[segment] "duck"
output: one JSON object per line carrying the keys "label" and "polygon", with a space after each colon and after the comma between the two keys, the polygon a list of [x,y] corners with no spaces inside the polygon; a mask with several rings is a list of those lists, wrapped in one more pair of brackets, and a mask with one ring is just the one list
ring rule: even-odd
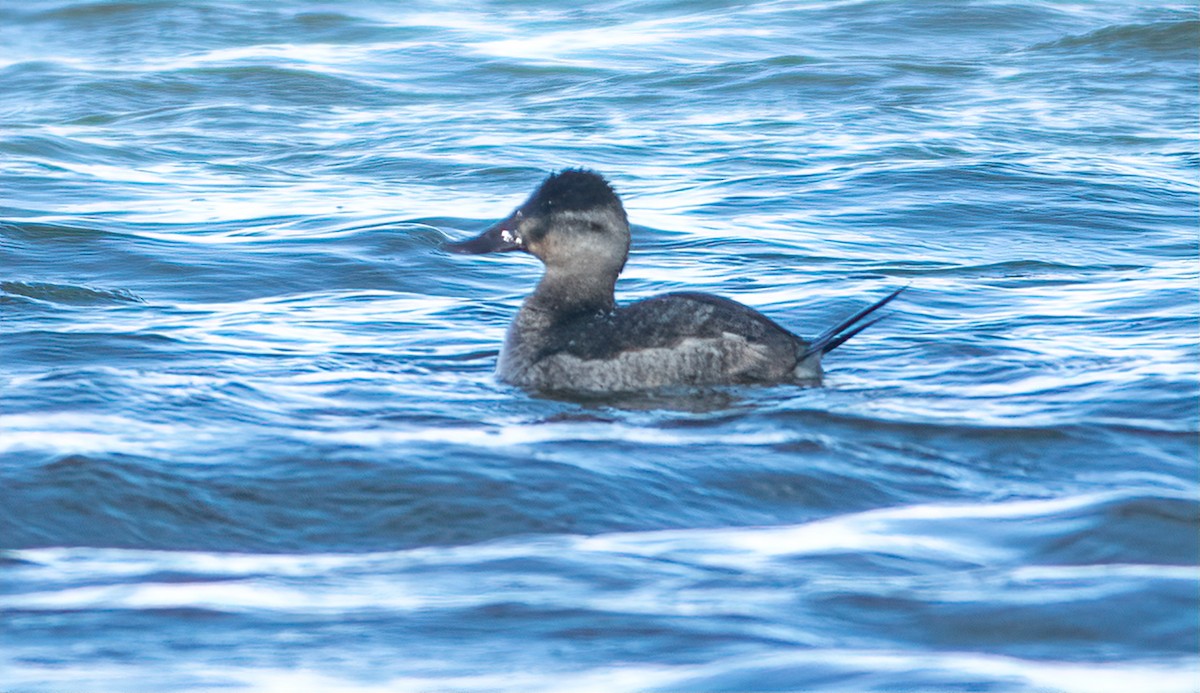
{"label": "duck", "polygon": [[588,395],[631,393],[673,388],[753,384],[817,385],[822,381],[822,358],[881,318],[871,316],[906,289],[902,286],[807,341],[751,307],[717,295],[687,291],[667,293],[619,306],[615,299],[615,286],[628,258],[632,234],[627,214],[617,193],[602,175],[586,168],[570,168],[550,174],[522,205],[472,239],[443,244],[446,251],[459,254],[523,252],[536,257],[545,267],[540,280],[511,321],[497,359],[496,376],[501,381],[530,391]]}

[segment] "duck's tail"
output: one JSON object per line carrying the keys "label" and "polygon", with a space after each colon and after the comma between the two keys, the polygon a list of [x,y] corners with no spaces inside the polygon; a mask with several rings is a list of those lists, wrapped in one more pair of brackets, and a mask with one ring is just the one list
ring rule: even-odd
{"label": "duck's tail", "polygon": [[809,343],[801,355],[799,360],[802,364],[815,355],[819,362],[819,357],[833,350],[868,327],[877,322],[885,316],[880,316],[865,322],[861,321],[892,300],[908,287],[904,286],[894,291],[882,299],[860,311],[820,334]]}

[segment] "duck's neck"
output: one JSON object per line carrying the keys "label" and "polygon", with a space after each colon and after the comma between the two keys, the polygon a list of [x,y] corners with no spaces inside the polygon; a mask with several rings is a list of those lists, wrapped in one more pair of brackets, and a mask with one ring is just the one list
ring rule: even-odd
{"label": "duck's neck", "polygon": [[615,309],[614,290],[618,272],[600,276],[593,274],[548,268],[534,292],[526,299],[516,317],[510,325],[497,364],[497,371],[502,379],[513,382],[521,381],[526,370],[534,365],[547,344],[554,342],[555,328],[581,317],[611,312]]}
{"label": "duck's neck", "polygon": [[532,313],[528,317],[554,324],[573,319],[581,315],[610,312],[615,309],[614,290],[618,272],[598,275],[590,272],[581,272],[573,269],[548,267],[535,290],[522,306],[522,313]]}

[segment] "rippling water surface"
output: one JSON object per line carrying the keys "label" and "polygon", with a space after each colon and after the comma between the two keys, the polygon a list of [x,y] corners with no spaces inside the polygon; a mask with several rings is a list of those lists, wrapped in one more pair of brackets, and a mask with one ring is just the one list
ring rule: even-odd
{"label": "rippling water surface", "polygon": [[[1200,23],[1193,3],[855,0],[761,3],[593,0],[542,7],[520,3],[139,1],[0,3],[0,691],[425,690],[1196,691],[1198,642],[1197,345],[1197,69]],[[493,361],[507,323],[540,272],[530,257],[451,257],[438,249],[510,211],[550,169],[583,165],[605,172],[624,197],[635,225],[634,250],[618,294],[626,300],[682,288],[720,293],[756,307],[809,335],[899,285],[910,285],[889,318],[831,355],[824,387],[734,388],[585,402],[535,397],[493,381]]]}

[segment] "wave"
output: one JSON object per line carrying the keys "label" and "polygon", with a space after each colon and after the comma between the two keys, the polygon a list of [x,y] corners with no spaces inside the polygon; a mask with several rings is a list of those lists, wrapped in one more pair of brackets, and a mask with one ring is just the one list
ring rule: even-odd
{"label": "wave", "polygon": [[[490,644],[516,658],[535,684],[554,680],[551,650],[585,638],[595,656],[571,657],[572,672],[585,676],[634,630],[643,648],[630,653],[627,665],[655,675],[631,677],[630,689],[700,690],[765,689],[846,690],[881,680],[913,687],[1043,686],[1067,691],[1122,690],[1138,678],[1153,674],[1157,691],[1184,691],[1194,670],[1195,571],[1200,504],[1194,494],[1105,493],[999,503],[924,504],[853,513],[800,525],[505,538],[477,544],[362,553],[274,554],[60,548],[3,551],[6,574],[23,588],[0,595],[0,609],[20,617],[76,618],[83,613],[103,623],[145,618],[205,624],[205,629],[235,629],[269,638],[299,621],[321,631],[323,623],[431,623],[438,627],[493,629],[510,635]],[[429,656],[429,632],[400,637],[405,654],[372,671],[376,679],[422,674],[431,682],[453,680],[468,689],[495,679],[462,678],[462,664]],[[362,672],[335,669],[329,675],[356,691]],[[336,657],[339,647],[308,646],[307,657]],[[252,668],[269,679],[272,657],[265,653]],[[1121,664],[1104,664],[1112,647],[1123,647]],[[226,667],[231,682],[251,675]],[[140,656],[152,656],[159,646],[148,643]]]}
{"label": "wave", "polygon": [[1180,19],[1168,19],[1144,23],[1134,23],[1108,26],[1082,34],[1070,36],[1032,46],[1029,50],[1034,52],[1069,53],[1077,55],[1079,51],[1094,51],[1106,57],[1147,60],[1170,59],[1200,59],[1200,20],[1192,19],[1193,12],[1188,12]]}
{"label": "wave", "polygon": [[143,303],[145,301],[126,289],[101,289],[82,286],[32,282],[8,281],[0,281],[0,292],[11,295],[24,297],[47,302],[68,305],[91,305],[111,303]]}

